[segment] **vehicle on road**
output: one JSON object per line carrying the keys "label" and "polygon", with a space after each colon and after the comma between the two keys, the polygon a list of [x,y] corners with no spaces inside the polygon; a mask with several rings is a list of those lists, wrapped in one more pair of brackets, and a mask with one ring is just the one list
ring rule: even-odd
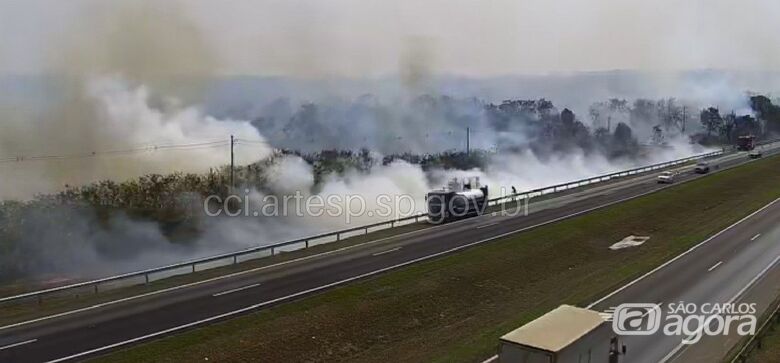
{"label": "vehicle on road", "polygon": [[626,352],[626,346],[621,344],[620,339],[613,330],[611,325],[595,311],[562,304],[560,307],[501,337],[498,350],[499,363],[579,363],[583,362],[604,363],[620,363]]}
{"label": "vehicle on road", "polygon": [[749,151],[754,149],[755,147],[755,136],[751,135],[747,135],[743,136],[739,136],[737,140],[737,150],[740,151]]}
{"label": "vehicle on road", "polygon": [[750,159],[757,159],[762,157],[763,156],[761,151],[759,150],[752,150],[748,155]]}
{"label": "vehicle on road", "polygon": [[661,173],[657,178],[657,182],[660,184],[669,184],[674,183],[676,177],[676,173],[669,171],[668,171]]}
{"label": "vehicle on road", "polygon": [[709,172],[710,170],[710,166],[708,162],[704,161],[701,161],[697,163],[695,168],[695,172],[699,174],[705,174]]}
{"label": "vehicle on road", "polygon": [[478,177],[465,179],[461,181],[457,179],[452,179],[449,183],[447,187],[427,193],[426,198],[428,213],[428,220],[434,224],[438,224],[447,222],[458,219],[480,215],[484,212],[487,206],[488,196],[488,187],[480,185]]}

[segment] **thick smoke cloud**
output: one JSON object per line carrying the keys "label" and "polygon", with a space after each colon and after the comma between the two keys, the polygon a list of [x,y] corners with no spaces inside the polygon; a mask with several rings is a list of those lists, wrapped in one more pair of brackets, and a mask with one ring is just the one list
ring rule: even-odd
{"label": "thick smoke cloud", "polygon": [[[0,11],[2,31],[0,53],[0,78],[0,156],[63,155],[136,148],[150,145],[197,144],[226,140],[230,136],[311,151],[327,148],[368,148],[380,153],[409,152],[422,153],[465,148],[465,127],[472,129],[472,147],[485,149],[526,144],[533,137],[522,127],[495,128],[485,111],[485,105],[509,99],[550,99],[559,109],[572,108],[585,125],[599,127],[588,116],[591,103],[614,97],[630,99],[676,97],[693,106],[715,104],[725,109],[744,107],[744,90],[770,90],[778,76],[766,77],[775,55],[747,28],[742,34],[758,42],[739,43],[740,61],[722,66],[770,65],[756,70],[727,72],[675,72],[667,70],[697,66],[702,58],[735,60],[710,42],[711,49],[672,65],[664,62],[689,42],[670,37],[681,32],[653,24],[653,29],[663,29],[656,39],[641,27],[637,37],[626,36],[604,50],[603,44],[581,43],[580,39],[607,39],[622,27],[635,29],[633,6],[658,20],[657,4],[597,4],[534,2],[529,8],[510,2],[442,4],[341,2],[265,3],[236,1],[228,5],[211,2],[79,2],[33,1],[32,15],[66,14],[66,18],[32,28],[13,18],[17,11]],[[0,266],[38,277],[53,274],[72,278],[91,277],[163,264],[343,227],[344,218],[216,218],[203,220],[197,235],[182,243],[164,232],[161,224],[118,213],[105,217],[100,210],[64,207],[41,214],[27,214],[15,246],[1,245]],[[541,156],[528,149],[496,156],[483,170],[429,170],[401,161],[373,167],[370,172],[348,169],[316,184],[314,168],[298,157],[288,156],[267,169],[268,190],[248,189],[252,198],[296,193],[324,196],[358,194],[373,202],[379,194],[411,196],[420,212],[425,191],[442,185],[452,176],[478,176],[495,191],[513,186],[523,190],[702,151],[683,143],[637,160],[613,160],[601,154],[578,150]],[[124,180],[144,174],[180,171],[203,172],[228,163],[227,148],[220,147],[52,161],[28,161],[0,164],[0,199],[21,198],[103,179]],[[272,153],[269,146],[258,142],[251,148],[238,147],[239,165],[261,160]],[[648,71],[511,76],[502,75],[541,71],[601,70],[637,67]],[[366,215],[353,219],[355,225],[373,220]],[[565,29],[558,34],[537,29]]]}
{"label": "thick smoke cloud", "polygon": [[[198,28],[188,21],[178,6],[145,1],[125,6],[99,5],[83,16],[84,22],[71,31],[58,36],[47,53],[45,71],[52,76],[32,79],[20,78],[7,87],[0,87],[0,110],[3,121],[0,142],[0,157],[63,156],[149,147],[149,152],[125,156],[79,158],[75,160],[33,161],[0,164],[0,198],[28,198],[34,194],[61,190],[66,185],[78,185],[104,179],[122,180],[150,173],[166,173],[174,170],[202,172],[229,161],[229,149],[223,145],[179,151],[155,151],[154,146],[194,144],[229,140],[231,133],[240,138],[262,141],[262,136],[246,122],[214,119],[188,103],[201,98],[202,80],[213,73],[216,63],[214,53],[202,38]],[[269,148],[255,148],[238,154],[240,162],[249,162],[268,154]]]}

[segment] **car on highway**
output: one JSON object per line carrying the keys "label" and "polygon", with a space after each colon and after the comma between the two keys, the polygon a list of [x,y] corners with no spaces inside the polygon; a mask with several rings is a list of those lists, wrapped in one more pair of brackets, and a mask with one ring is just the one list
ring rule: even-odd
{"label": "car on highway", "polygon": [[750,159],[757,159],[762,157],[762,152],[759,150],[754,149],[754,150],[749,153],[748,155]]}
{"label": "car on highway", "polygon": [[710,170],[710,166],[708,162],[704,161],[701,161],[697,163],[695,168],[695,172],[699,174],[705,174],[709,172]]}
{"label": "car on highway", "polygon": [[662,172],[657,178],[657,182],[660,184],[670,184],[674,182],[676,175],[677,174],[670,171],[665,171],[667,172]]}

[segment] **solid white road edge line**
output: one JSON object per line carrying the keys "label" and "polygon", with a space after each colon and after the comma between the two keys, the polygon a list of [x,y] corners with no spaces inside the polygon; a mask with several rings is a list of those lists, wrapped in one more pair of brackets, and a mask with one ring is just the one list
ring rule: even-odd
{"label": "solid white road edge line", "polygon": [[6,346],[0,347],[0,350],[4,350],[20,346],[37,342],[37,339],[33,339],[29,340],[12,344]]}
{"label": "solid white road edge line", "polygon": [[52,319],[79,313],[121,303],[191,287],[248,274],[289,264],[309,260],[318,257],[324,256],[371,244],[382,242],[389,239],[396,238],[423,231],[429,230],[441,226],[434,226],[427,229],[405,232],[400,234],[345,247],[312,255],[302,257],[266,266],[241,271],[191,283],[176,286],[129,297],[97,304],[82,308],[26,321],[12,324],[0,327],[0,331]]}
{"label": "solid white road edge line", "polygon": [[[461,246],[445,251],[393,266],[366,274],[364,276],[368,276],[383,272],[387,270],[407,265],[438,256],[442,254],[448,253],[473,246],[474,245],[490,241],[510,235],[528,230],[570,218],[596,210],[604,208],[627,201],[655,193],[666,188],[659,188],[634,196],[626,198],[578,212],[558,218],[532,226],[527,227],[489,238],[489,239],[479,241],[466,245]],[[146,336],[133,339],[132,340],[118,343],[108,346],[103,347],[87,352],[80,353],[70,357],[73,358],[112,348],[118,346],[129,344],[136,341],[164,334],[191,326],[217,319],[219,317],[213,317],[197,322],[191,323],[186,326],[175,327],[166,331],[154,333]],[[271,302],[266,302],[256,306],[252,306],[224,314],[224,316],[228,316],[240,313],[245,311],[255,309]],[[364,275],[359,276],[337,282],[332,284],[321,286],[311,290],[316,291],[360,278]],[[780,199],[780,197],[764,207],[727,228],[728,229],[757,213],[767,208]],[[629,285],[617,290],[606,297],[588,306],[588,308],[627,287]],[[668,261],[667,263],[641,277],[629,284],[634,283],[643,277],[646,276],[667,264],[673,261]],[[283,297],[275,300],[283,299],[297,296],[302,293],[296,293],[287,297]],[[58,362],[69,359],[69,356],[51,362]],[[485,361],[488,362],[498,358],[494,356]],[[238,275],[249,272],[245,271],[234,274],[234,275]],[[59,315],[68,315],[75,312],[77,311],[65,313]],[[708,241],[709,239],[692,248],[693,249]],[[30,322],[23,322],[14,325],[22,325]],[[386,239],[397,237],[404,234],[394,236],[385,238]],[[364,243],[367,244],[377,242],[380,240]],[[334,252],[336,251],[332,251],[321,254],[322,255]],[[312,256],[306,256],[309,258],[314,257],[319,255],[314,255]],[[44,320],[52,317],[47,317],[38,320]],[[412,231],[406,233],[414,233],[420,231]],[[0,327],[0,331],[6,328],[8,327]],[[212,280],[219,280],[219,277]],[[683,255],[679,255],[675,259],[680,257]],[[195,285],[199,283],[195,283],[190,285]],[[716,235],[710,238],[711,239],[718,235]],[[292,262],[291,260],[284,263]],[[132,299],[131,297],[126,300]],[[717,234],[722,233],[722,231]]]}
{"label": "solid white road edge line", "polygon": [[591,309],[595,306],[639,282],[643,279],[660,270],[690,253],[733,228],[770,207],[779,201],[780,201],[779,197],[758,210],[743,218],[712,236],[692,247],[684,252],[634,280],[596,301],[588,305],[586,308]]}
{"label": "solid white road edge line", "polygon": [[[769,207],[780,199],[780,197],[758,210],[732,225],[728,227],[724,230],[686,251],[681,255],[680,255],[651,271],[630,282],[630,283],[616,290],[604,297],[590,304],[585,308],[592,309],[596,305],[611,297],[656,271],[661,269],[675,260],[704,244],[710,240],[715,238],[720,234],[733,227],[756,214]],[[481,363],[490,363],[498,359],[498,355],[494,355]],[[726,158],[722,158],[721,162],[727,161]],[[757,239],[760,234],[754,237]],[[728,169],[728,168],[718,171],[721,171]]]}
{"label": "solid white road edge line", "polygon": [[[780,256],[777,256],[774,260],[755,276],[738,292],[726,303],[728,304],[732,304],[738,299],[751,287],[769,271],[775,265],[780,261]],[[667,362],[678,354],[682,348],[688,349],[686,348],[691,346],[681,343],[671,351],[658,362],[663,363]],[[689,336],[685,339],[690,339],[695,337],[704,327],[700,326],[695,334]]]}
{"label": "solid white road edge line", "polygon": [[531,226],[526,227],[460,246],[426,256],[345,279],[289,295],[239,309],[186,324],[116,343],[50,361],[46,363],[55,363],[81,357],[119,347],[170,333],[179,331],[205,323],[221,319],[257,309],[269,305],[323,290],[406,266],[465,249],[481,244],[543,226],[581,215],[627,201],[655,193],[659,189],[655,189],[648,192],[615,201],[557,218]]}
{"label": "solid white road edge line", "polygon": [[258,283],[234,289],[225,291],[218,293],[212,295],[212,297],[217,297],[245,290],[253,288],[262,285]]}
{"label": "solid white road edge line", "polygon": [[[454,222],[447,224],[438,225],[418,230],[407,232],[337,249],[274,264],[237,272],[187,284],[180,285],[143,294],[97,304],[74,310],[51,315],[22,322],[1,326],[0,331],[66,316],[147,297],[170,292],[195,286],[252,273],[285,265],[341,252],[355,248],[377,243],[392,239],[406,236],[417,233],[429,231],[446,226],[450,227],[456,224],[463,222],[473,221],[473,218]],[[665,188],[659,188],[635,196],[626,198],[565,216],[546,222],[514,231],[508,233],[518,233],[545,225],[549,223],[553,223],[596,210],[644,196],[660,191]],[[561,196],[555,198],[562,198],[567,196]]]}
{"label": "solid white road edge line", "polygon": [[[184,325],[129,340],[98,348],[48,362],[54,363],[95,353],[116,347],[126,345],[138,341],[180,330],[207,322],[259,308],[269,304],[335,286],[369,276],[422,261],[507,236],[584,214],[613,205],[652,194],[666,188],[659,188],[631,197],[625,198],[561,217],[532,226],[526,227],[489,238],[413,260],[329,284],[262,303]],[[587,307],[589,308],[615,294],[672,262],[747,219],[769,207],[780,199],[780,197],[770,203],[704,241],[664,264],[660,266]],[[495,356],[488,359],[488,362],[498,358]],[[0,327],[1,331],[6,327]],[[413,233],[418,231],[406,232]]]}

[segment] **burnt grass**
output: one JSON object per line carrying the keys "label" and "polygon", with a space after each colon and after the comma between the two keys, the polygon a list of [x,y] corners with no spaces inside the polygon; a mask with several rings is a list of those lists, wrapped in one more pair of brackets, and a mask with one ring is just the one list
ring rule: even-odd
{"label": "burnt grass", "polygon": [[[96,361],[126,362],[235,361],[292,362],[477,362],[494,354],[498,337],[563,303],[584,306],[678,254],[780,196],[780,158],[768,158],[574,218],[489,243],[455,254],[416,265],[300,300],[114,353]],[[648,242],[637,248],[612,251],[607,247],[630,234],[652,236]]]}

